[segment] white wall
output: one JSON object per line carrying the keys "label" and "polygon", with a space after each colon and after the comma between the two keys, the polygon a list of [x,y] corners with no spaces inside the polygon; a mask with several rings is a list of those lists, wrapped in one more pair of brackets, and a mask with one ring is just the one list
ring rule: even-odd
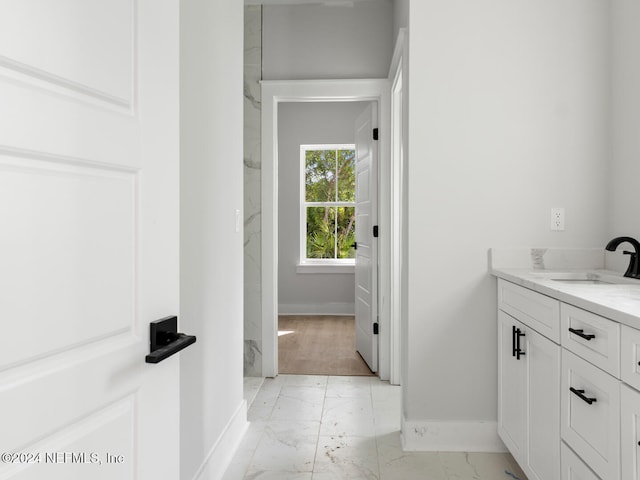
{"label": "white wall", "polygon": [[[612,5],[613,68],[612,151],[613,151],[610,182],[611,204],[609,232],[611,238],[624,235],[640,238],[640,191],[638,179],[640,179],[640,137],[638,130],[640,123],[640,31],[636,20],[640,17],[640,3],[635,0],[613,0]],[[628,257],[622,262],[625,266],[628,262]]]}
{"label": "white wall", "polygon": [[[607,203],[605,183],[609,153],[608,124],[609,90],[609,36],[608,3],[600,0],[513,0],[410,0],[410,38],[408,174],[408,317],[405,321],[406,366],[403,390],[403,412],[406,423],[420,428],[404,431],[405,441],[420,443],[421,428],[438,421],[487,422],[484,434],[495,436],[496,407],[496,281],[488,274],[487,251],[490,247],[530,245],[592,247],[605,243]],[[550,207],[566,207],[566,232],[549,231]],[[440,431],[444,436],[448,433],[446,423]]]}
{"label": "white wall", "polygon": [[355,287],[353,274],[318,274],[296,273],[296,267],[300,257],[299,247],[300,217],[300,144],[325,144],[329,143],[350,144],[355,143],[355,120],[367,104],[360,102],[343,102],[341,103],[280,103],[278,114],[278,133],[279,231],[278,300],[280,313],[298,313],[302,314],[333,313],[353,314],[354,309]]}
{"label": "white wall", "polygon": [[181,180],[181,278],[181,325],[184,331],[197,335],[197,348],[181,360],[181,480],[220,478],[246,425],[246,407],[243,400],[242,367],[243,300],[243,233],[235,231],[235,209],[242,209],[243,197],[242,105],[243,97],[243,4],[234,0],[192,0],[181,2]]}
{"label": "white wall", "polygon": [[393,45],[393,6],[390,0],[373,0],[365,2],[356,2],[351,6],[293,5],[264,5],[263,10],[263,79],[268,80],[280,80],[339,78],[383,78],[387,76]]}
{"label": "white wall", "polygon": [[397,37],[400,28],[405,28],[409,26],[409,0],[393,0],[393,17],[394,21],[393,36],[394,42]]}

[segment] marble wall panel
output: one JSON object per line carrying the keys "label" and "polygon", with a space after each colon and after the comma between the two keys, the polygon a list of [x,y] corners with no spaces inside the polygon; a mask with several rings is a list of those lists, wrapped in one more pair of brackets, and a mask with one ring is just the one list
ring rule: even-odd
{"label": "marble wall panel", "polygon": [[261,304],[261,171],[260,145],[261,141],[261,109],[260,82],[262,75],[262,6],[246,6],[245,11],[244,42],[244,370],[245,376],[262,376],[262,327]]}

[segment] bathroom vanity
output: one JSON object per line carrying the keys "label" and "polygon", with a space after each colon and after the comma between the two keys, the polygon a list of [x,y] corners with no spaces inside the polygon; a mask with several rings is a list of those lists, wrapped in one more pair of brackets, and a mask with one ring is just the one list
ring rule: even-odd
{"label": "bathroom vanity", "polygon": [[530,480],[640,480],[640,281],[603,270],[598,251],[592,251],[593,257],[587,261],[569,262],[566,254],[556,255],[560,262],[532,262],[531,266],[507,267],[503,261],[492,262],[492,272],[497,278],[498,342],[498,434]]}

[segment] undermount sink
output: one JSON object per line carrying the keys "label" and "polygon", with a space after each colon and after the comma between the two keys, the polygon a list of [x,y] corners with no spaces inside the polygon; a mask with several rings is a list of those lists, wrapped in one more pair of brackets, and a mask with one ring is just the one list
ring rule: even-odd
{"label": "undermount sink", "polygon": [[594,285],[601,284],[612,284],[612,282],[607,282],[602,280],[596,279],[552,279],[550,280],[563,283],[584,284],[590,284]]}
{"label": "undermount sink", "polygon": [[541,271],[537,272],[532,272],[533,276],[560,283],[583,285],[613,285],[620,284],[627,285],[631,284],[640,285],[640,281],[609,273],[591,272],[568,272]]}

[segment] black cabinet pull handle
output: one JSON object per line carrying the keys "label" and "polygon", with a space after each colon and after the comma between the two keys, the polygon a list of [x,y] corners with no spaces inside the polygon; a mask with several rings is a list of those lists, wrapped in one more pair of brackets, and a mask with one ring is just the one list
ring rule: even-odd
{"label": "black cabinet pull handle", "polygon": [[584,401],[590,405],[598,400],[595,398],[591,398],[584,396],[585,390],[579,390],[572,387],[570,387],[570,391],[572,392]]}
{"label": "black cabinet pull handle", "polygon": [[568,331],[588,341],[597,337],[593,334],[585,334],[583,329],[577,329],[569,328]]}
{"label": "black cabinet pull handle", "polygon": [[516,327],[514,324],[512,327],[512,357],[515,357],[516,355],[517,350],[516,345]]}
{"label": "black cabinet pull handle", "polygon": [[525,336],[525,333],[521,333],[523,332],[518,328],[516,331],[517,344],[516,349],[516,359],[520,361],[520,357],[526,355],[526,352],[522,351],[520,344],[520,338]]}
{"label": "black cabinet pull handle", "polygon": [[196,337],[177,332],[177,316],[170,316],[150,323],[150,352],[145,358],[146,363],[158,363],[196,342]]}

